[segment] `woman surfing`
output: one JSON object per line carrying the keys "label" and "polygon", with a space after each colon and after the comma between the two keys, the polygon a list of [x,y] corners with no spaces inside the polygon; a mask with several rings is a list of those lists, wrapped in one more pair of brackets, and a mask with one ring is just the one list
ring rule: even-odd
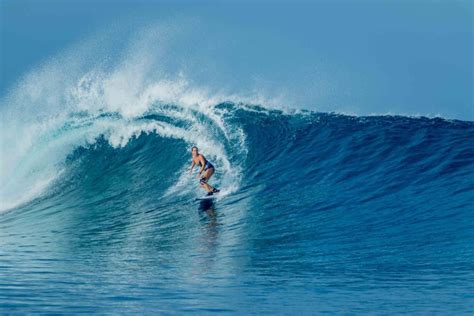
{"label": "woman surfing", "polygon": [[[210,196],[220,191],[208,184],[209,179],[211,178],[215,171],[214,166],[201,154],[199,154],[197,146],[193,146],[191,152],[192,150],[192,163],[189,171],[190,175],[195,165],[199,165],[200,169],[199,173],[197,177],[198,179],[200,176],[200,183],[201,187],[207,191],[207,196]],[[201,176],[204,172],[204,174],[201,178]]]}

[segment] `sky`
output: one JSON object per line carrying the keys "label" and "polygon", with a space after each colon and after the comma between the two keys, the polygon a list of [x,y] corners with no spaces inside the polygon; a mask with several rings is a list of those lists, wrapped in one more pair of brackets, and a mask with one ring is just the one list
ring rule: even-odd
{"label": "sky", "polygon": [[[0,98],[10,92],[22,77],[37,70],[40,65],[94,36],[111,29],[120,30],[108,33],[114,43],[110,49],[116,50],[122,34],[141,34],[144,25],[172,26],[174,31],[161,66],[176,71],[183,68],[192,81],[224,89],[230,93],[245,94],[249,91],[257,91],[265,96],[280,98],[291,107],[327,112],[336,112],[359,115],[388,114],[436,116],[474,121],[473,86],[473,6],[472,1],[341,1],[183,1],[69,0],[0,0]],[[102,49],[93,59],[110,58]]]}

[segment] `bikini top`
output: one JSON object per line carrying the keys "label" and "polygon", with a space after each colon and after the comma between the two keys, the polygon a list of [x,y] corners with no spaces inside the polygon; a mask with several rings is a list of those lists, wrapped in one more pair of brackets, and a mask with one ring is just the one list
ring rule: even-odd
{"label": "bikini top", "polygon": [[[205,161],[206,170],[207,169],[211,167],[213,167],[213,166],[205,157],[201,155]],[[198,165],[201,166],[202,166],[201,161],[198,161]]]}

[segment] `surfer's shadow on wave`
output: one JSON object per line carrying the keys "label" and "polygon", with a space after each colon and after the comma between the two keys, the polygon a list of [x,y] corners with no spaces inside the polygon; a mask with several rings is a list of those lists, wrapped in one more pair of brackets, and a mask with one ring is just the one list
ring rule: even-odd
{"label": "surfer's shadow on wave", "polygon": [[200,200],[196,200],[198,201],[198,211],[201,212],[207,212],[212,213],[215,215],[216,212],[215,207],[215,200],[213,199],[204,199]]}

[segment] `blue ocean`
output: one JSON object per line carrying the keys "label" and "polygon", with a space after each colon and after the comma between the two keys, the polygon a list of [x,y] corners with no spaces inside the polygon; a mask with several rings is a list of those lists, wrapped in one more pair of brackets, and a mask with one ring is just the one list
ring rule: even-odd
{"label": "blue ocean", "polygon": [[[338,313],[446,313],[469,314],[473,309],[474,253],[473,205],[474,199],[474,123],[433,118],[393,116],[360,117],[302,111],[269,110],[261,106],[225,102],[201,107],[154,103],[142,114],[131,118],[117,112],[69,113],[44,125],[30,137],[36,139],[29,154],[15,163],[5,185],[15,192],[27,193],[48,182],[38,195],[28,201],[4,210],[0,217],[0,303],[2,313],[179,313],[291,314]],[[204,194],[195,176],[187,173],[193,144],[216,166],[216,173],[210,182],[222,190],[213,201],[194,201]]]}
{"label": "blue ocean", "polygon": [[[406,67],[419,69],[411,77],[409,94],[402,85],[388,88],[392,82],[406,77],[386,65],[368,64],[366,74],[350,67],[343,55],[356,40],[342,50],[334,48],[334,69],[329,62],[322,65],[305,103],[287,102],[278,96],[286,90],[257,82],[254,88],[230,89],[220,73],[230,72],[235,81],[245,81],[257,63],[222,68],[212,51],[221,42],[210,36],[221,31],[217,27],[179,38],[180,24],[176,32],[166,27],[130,30],[131,35],[112,30],[61,46],[61,33],[40,35],[58,39],[59,52],[42,51],[46,56],[4,87],[0,100],[0,314],[168,314],[297,315],[344,314],[474,315],[474,123],[470,117],[429,115],[426,105],[418,109],[416,101],[398,109],[413,107],[413,112],[389,111],[390,106],[413,95],[422,100],[423,91],[439,82],[415,85],[434,59],[420,57]],[[244,38],[230,37],[221,51],[234,49],[244,62],[252,53],[270,61],[260,68],[295,83],[309,81],[296,70],[298,58],[321,61],[309,53],[287,57],[287,64],[279,64],[280,57],[299,47],[296,40],[274,59],[270,51],[247,50],[239,44]],[[379,113],[371,113],[373,106],[359,112],[317,109],[334,86],[340,104],[365,100],[350,94],[355,91],[387,93]],[[198,169],[189,174],[193,145],[216,167],[209,183],[221,190],[211,200],[196,200],[207,193],[199,185]],[[428,103],[442,95],[448,100],[456,92],[454,80],[448,94],[435,90]],[[452,113],[463,113],[467,82]],[[323,75],[347,77],[338,87]],[[371,49],[364,42],[355,60]],[[319,36],[330,44],[344,39]],[[400,65],[413,56],[400,54]],[[370,78],[372,70],[387,81]],[[307,89],[290,87],[297,94]],[[351,80],[354,89],[343,88]],[[400,94],[398,101],[387,97]],[[375,103],[378,95],[366,99]],[[222,60],[232,60],[222,52]]]}

